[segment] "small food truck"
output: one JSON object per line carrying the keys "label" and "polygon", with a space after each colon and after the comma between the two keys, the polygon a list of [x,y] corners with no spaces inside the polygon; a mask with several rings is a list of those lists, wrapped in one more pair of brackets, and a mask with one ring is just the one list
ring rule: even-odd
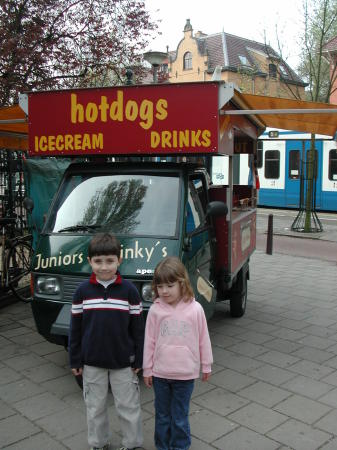
{"label": "small food truck", "polygon": [[[258,136],[266,129],[256,114],[243,116],[232,114],[236,109],[248,109],[243,99],[233,86],[220,82],[125,86],[28,93],[21,97],[21,104],[29,119],[29,156],[70,157],[73,161],[66,170],[48,213],[36,247],[32,265],[32,309],[38,331],[49,341],[67,346],[72,297],[77,285],[91,274],[87,259],[87,247],[92,236],[99,232],[113,232],[121,242],[123,263],[120,268],[123,277],[133,282],[139,290],[145,312],[152,305],[151,281],[156,264],[167,255],[176,255],[186,265],[197,299],[204,308],[207,318],[211,318],[217,301],[229,300],[230,313],[234,317],[243,316],[246,307],[250,257],[256,246],[256,191],[253,186],[233,184],[233,155],[246,152],[254,163]],[[228,173],[226,185],[212,184],[211,176],[213,160],[226,155]]]}

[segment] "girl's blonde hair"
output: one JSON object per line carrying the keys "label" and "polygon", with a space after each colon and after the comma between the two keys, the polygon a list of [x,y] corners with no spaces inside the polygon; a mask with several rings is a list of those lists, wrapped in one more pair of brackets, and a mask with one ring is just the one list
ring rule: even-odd
{"label": "girl's blonde hair", "polygon": [[169,283],[179,282],[181,288],[182,298],[185,302],[189,301],[194,297],[194,293],[191,285],[187,271],[183,263],[176,257],[169,256],[164,259],[156,266],[152,282],[152,288],[154,293],[154,297],[157,298],[158,296],[158,291],[157,286],[164,283],[168,284]]}

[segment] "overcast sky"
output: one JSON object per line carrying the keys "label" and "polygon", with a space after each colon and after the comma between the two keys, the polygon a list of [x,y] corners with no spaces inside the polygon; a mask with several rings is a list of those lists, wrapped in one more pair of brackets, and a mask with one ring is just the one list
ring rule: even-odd
{"label": "overcast sky", "polygon": [[199,1],[195,0],[145,0],[146,7],[154,19],[160,19],[159,30],[163,33],[149,45],[148,50],[166,51],[167,44],[170,50],[175,50],[179,42],[183,37],[183,29],[188,17],[191,22],[194,32],[201,31],[208,34],[218,33],[222,31],[260,42],[264,42],[266,33],[266,39],[276,51],[279,51],[276,36],[276,26],[282,45],[282,55],[292,67],[296,69],[300,47],[298,37],[301,33],[302,13],[302,0],[283,0],[279,1],[267,0],[244,0],[231,2],[224,0],[220,1],[214,0]]}

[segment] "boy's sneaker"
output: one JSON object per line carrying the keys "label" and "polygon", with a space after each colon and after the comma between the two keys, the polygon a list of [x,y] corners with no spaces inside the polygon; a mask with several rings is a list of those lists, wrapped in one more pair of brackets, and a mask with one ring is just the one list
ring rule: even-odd
{"label": "boy's sneaker", "polygon": [[110,448],[110,444],[108,444],[103,447],[93,447],[92,450],[109,450]]}

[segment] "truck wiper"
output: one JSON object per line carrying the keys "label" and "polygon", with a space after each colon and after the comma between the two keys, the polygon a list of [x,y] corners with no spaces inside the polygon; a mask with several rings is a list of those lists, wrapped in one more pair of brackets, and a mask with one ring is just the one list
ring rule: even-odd
{"label": "truck wiper", "polygon": [[63,228],[57,231],[60,233],[60,232],[75,231],[90,231],[96,229],[101,228],[101,225],[73,225],[75,226],[71,226]]}

